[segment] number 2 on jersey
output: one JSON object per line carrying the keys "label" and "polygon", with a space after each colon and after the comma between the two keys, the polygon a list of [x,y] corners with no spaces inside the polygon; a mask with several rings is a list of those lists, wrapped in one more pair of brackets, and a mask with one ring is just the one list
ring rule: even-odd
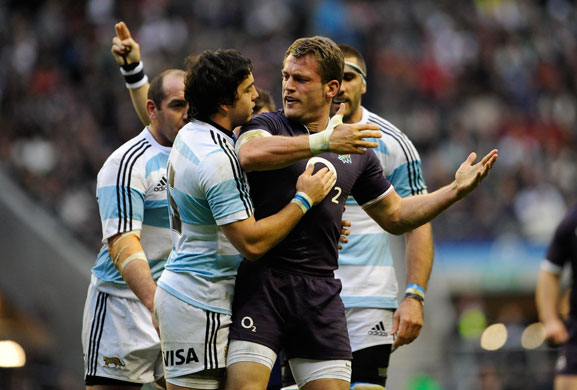
{"label": "number 2 on jersey", "polygon": [[337,194],[333,197],[332,198],[332,202],[337,204],[339,203],[338,198],[341,195],[342,191],[341,187],[334,187],[334,188],[337,192]]}

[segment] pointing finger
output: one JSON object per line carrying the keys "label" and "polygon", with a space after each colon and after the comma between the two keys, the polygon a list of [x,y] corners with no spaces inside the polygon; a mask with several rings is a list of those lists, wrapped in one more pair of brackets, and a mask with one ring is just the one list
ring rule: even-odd
{"label": "pointing finger", "polygon": [[116,35],[122,40],[128,39],[132,37],[129,30],[125,23],[122,21],[115,25]]}

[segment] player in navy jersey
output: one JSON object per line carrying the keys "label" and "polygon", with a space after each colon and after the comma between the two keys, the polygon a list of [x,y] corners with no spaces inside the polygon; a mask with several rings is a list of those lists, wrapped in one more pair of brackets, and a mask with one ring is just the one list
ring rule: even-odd
{"label": "player in navy jersey", "polygon": [[[577,388],[577,311],[575,306],[577,302],[577,288],[575,275],[577,271],[577,205],[573,205],[569,210],[564,218],[557,228],[548,249],[547,254],[541,265],[536,291],[536,301],[540,319],[544,326],[546,338],[554,345],[561,345],[556,367],[555,389],[560,390]],[[565,265],[570,266],[572,273],[571,292],[569,300],[569,316],[565,324],[559,315],[560,293],[560,276]]]}
{"label": "player in navy jersey", "polygon": [[[391,349],[412,342],[418,335],[423,323],[423,299],[433,261],[433,242],[430,222],[406,233],[407,294],[399,307],[397,300],[398,288],[390,245],[390,235],[381,229],[379,225],[367,216],[352,196],[346,200],[346,208],[343,218],[352,223],[347,243],[339,252],[339,267],[334,274],[344,286],[340,295],[344,303],[350,342],[353,353],[351,387],[360,388],[362,383],[385,388]],[[333,101],[332,110],[337,111],[341,103],[345,105],[343,123],[370,123],[378,125],[383,137],[375,140],[380,146],[372,150],[378,158],[385,175],[400,196],[410,196],[426,192],[419,155],[409,138],[385,119],[371,112],[361,105],[362,96],[366,91],[366,64],[361,54],[349,45],[339,44],[345,60],[343,80],[338,94]],[[283,379],[285,386],[294,383],[290,369],[285,363]],[[416,288],[419,295],[412,293]]]}
{"label": "player in navy jersey", "polygon": [[[338,93],[343,75],[344,59],[340,49],[328,37],[298,38],[287,51],[283,63],[283,111],[255,116],[242,130],[237,145],[239,158],[248,175],[257,220],[274,212],[288,199],[287,186],[293,183],[299,170],[311,163],[336,171],[337,181],[331,193],[305,217],[281,243],[257,262],[242,261],[236,283],[227,367],[227,389],[265,389],[278,350],[285,349],[298,387],[308,390],[325,389],[345,389],[349,387],[351,353],[343,304],[339,296],[341,284],[333,275],[337,265],[337,249],[341,217],[349,193],[382,228],[395,234],[400,234],[426,223],[452,204],[472,191],[487,174],[498,156],[495,149],[473,166],[476,156],[473,152],[458,169],[453,183],[433,193],[401,198],[386,179],[376,155],[372,153],[350,155],[339,148],[338,140],[332,137],[339,127],[328,126],[331,103]],[[347,128],[376,130],[378,126],[356,124]]]}

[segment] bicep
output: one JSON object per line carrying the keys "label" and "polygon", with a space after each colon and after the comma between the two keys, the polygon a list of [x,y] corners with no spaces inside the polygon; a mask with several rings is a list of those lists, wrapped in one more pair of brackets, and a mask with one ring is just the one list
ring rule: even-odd
{"label": "bicep", "polygon": [[218,226],[225,235],[230,242],[238,249],[243,247],[246,240],[248,234],[253,226],[255,222],[253,214],[251,216],[245,219]]}
{"label": "bicep", "polygon": [[400,208],[402,199],[393,189],[390,193],[380,199],[369,206],[364,208],[365,212],[385,230],[393,234],[401,234],[398,229],[400,213]]}

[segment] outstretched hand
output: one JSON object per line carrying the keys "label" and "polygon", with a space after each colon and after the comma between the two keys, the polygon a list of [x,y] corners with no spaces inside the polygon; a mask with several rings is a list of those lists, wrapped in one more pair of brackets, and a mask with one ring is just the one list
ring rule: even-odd
{"label": "outstretched hand", "polygon": [[326,167],[321,168],[317,173],[313,175],[314,169],[314,164],[310,164],[303,173],[298,178],[296,187],[297,191],[306,193],[311,199],[313,203],[311,206],[318,204],[323,200],[333,187],[336,181],[336,175]]}
{"label": "outstretched hand", "polygon": [[474,165],[474,163],[477,157],[477,154],[473,152],[468,157],[460,166],[455,175],[455,182],[459,199],[464,197],[476,188],[479,184],[487,175],[498,157],[498,150],[494,149],[484,156],[482,160]]}
{"label": "outstretched hand", "polygon": [[364,140],[370,138],[381,138],[381,133],[378,126],[371,124],[346,124],[341,122],[345,111],[345,105],[341,104],[338,111],[329,123],[329,129],[332,125],[334,128],[329,140],[329,151],[338,154],[364,154],[367,148],[375,148],[378,146],[377,142],[371,142]]}
{"label": "outstretched hand", "polygon": [[140,62],[141,59],[139,45],[136,41],[134,41],[128,28],[125,23],[121,21],[115,25],[116,36],[113,38],[112,43],[111,52],[118,64],[122,66]]}

